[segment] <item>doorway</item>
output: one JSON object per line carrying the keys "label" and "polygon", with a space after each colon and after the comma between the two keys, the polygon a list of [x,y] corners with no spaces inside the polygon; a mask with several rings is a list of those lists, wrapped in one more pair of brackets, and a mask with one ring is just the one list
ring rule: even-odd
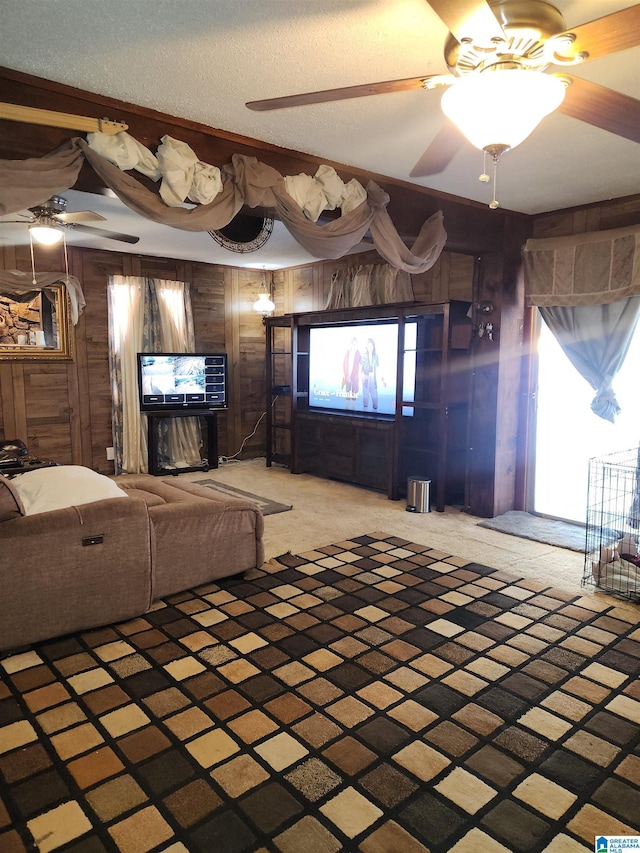
{"label": "doorway", "polygon": [[640,324],[638,324],[624,363],[613,383],[621,411],[613,424],[598,417],[591,411],[590,404],[596,393],[571,363],[536,310],[538,368],[536,400],[535,451],[532,465],[534,485],[529,497],[530,508],[534,513],[584,524],[586,517],[589,458],[637,447],[640,437]]}

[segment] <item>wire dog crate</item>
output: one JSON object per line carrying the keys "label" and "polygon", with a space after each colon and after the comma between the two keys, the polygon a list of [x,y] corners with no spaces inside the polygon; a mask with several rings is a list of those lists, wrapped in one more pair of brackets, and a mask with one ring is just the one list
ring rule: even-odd
{"label": "wire dog crate", "polygon": [[632,450],[618,452],[590,460],[589,467],[585,561],[582,585],[592,585],[619,597],[634,600],[640,600],[640,447]]}

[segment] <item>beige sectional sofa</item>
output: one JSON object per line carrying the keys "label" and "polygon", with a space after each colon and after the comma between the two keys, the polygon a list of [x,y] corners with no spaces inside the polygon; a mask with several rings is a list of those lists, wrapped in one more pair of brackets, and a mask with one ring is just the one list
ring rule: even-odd
{"label": "beige sectional sofa", "polygon": [[[145,474],[95,480],[108,496],[92,500],[95,473],[77,466],[61,466],[27,473],[8,479],[0,475],[0,650],[12,649],[50,638],[124,620],[144,614],[155,600],[211,581],[261,566],[264,560],[263,519],[258,507],[250,501],[235,499],[207,487],[172,479],[159,479]],[[47,484],[49,509],[40,500],[36,476]],[[63,488],[52,491],[57,472],[68,477]],[[91,490],[83,489],[84,480],[91,482]]]}

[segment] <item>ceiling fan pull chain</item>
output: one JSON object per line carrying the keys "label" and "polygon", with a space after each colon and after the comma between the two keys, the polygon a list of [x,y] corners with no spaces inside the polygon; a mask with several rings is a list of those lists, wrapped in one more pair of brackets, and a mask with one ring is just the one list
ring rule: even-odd
{"label": "ceiling fan pull chain", "polygon": [[478,179],[481,182],[486,183],[490,182],[490,176],[487,172],[487,160],[486,162],[487,155],[487,151],[483,149],[483,171],[480,175]]}
{"label": "ceiling fan pull chain", "polygon": [[63,229],[63,249],[64,253],[65,271],[67,281],[68,283],[69,275],[68,254],[67,250],[66,235],[65,231]]}
{"label": "ceiling fan pull chain", "polygon": [[33,236],[31,230],[29,230],[30,246],[30,250],[32,273],[32,284],[36,286],[37,282],[35,268],[34,252],[33,241]]}
{"label": "ceiling fan pull chain", "polygon": [[498,157],[494,155],[493,167],[494,165],[493,186],[493,198],[489,205],[490,209],[496,209],[499,207],[499,203],[496,198],[497,194],[497,183]]}

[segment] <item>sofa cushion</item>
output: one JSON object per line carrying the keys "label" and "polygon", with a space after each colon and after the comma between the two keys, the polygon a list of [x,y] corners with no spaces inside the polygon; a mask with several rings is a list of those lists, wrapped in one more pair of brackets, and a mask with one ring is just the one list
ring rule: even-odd
{"label": "sofa cushion", "polygon": [[68,465],[43,468],[30,471],[14,477],[12,484],[20,499],[23,507],[23,514],[27,516],[59,509],[91,503],[110,498],[126,498],[127,494],[109,478],[83,466]]}
{"label": "sofa cushion", "polygon": [[167,502],[163,498],[149,491],[140,488],[130,487],[129,488],[125,483],[122,488],[129,497],[134,497],[143,499],[148,507],[162,505]]}
{"label": "sofa cushion", "polygon": [[18,493],[12,486],[12,481],[1,475],[0,476],[0,522],[10,520],[22,516],[24,513],[22,503]]}

